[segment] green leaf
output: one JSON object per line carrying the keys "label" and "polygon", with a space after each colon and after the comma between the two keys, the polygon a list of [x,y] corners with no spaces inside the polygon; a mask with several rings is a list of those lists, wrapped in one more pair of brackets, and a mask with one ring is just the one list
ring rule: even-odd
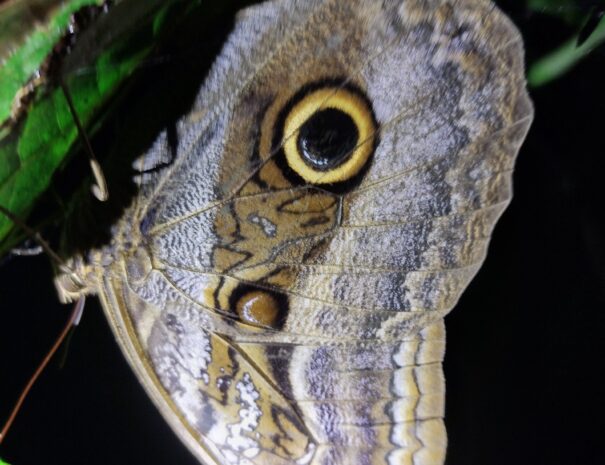
{"label": "green leaf", "polygon": [[11,465],[9,464],[8,463],[4,461],[0,458],[0,465]]}
{"label": "green leaf", "polygon": [[[65,59],[62,66],[65,82],[72,96],[77,113],[84,126],[91,131],[100,124],[111,99],[128,78],[149,55],[161,34],[185,14],[191,2],[176,0],[150,0],[143,2],[132,0],[124,0],[114,6],[107,14],[103,14],[79,36],[72,51]],[[25,218],[37,198],[48,188],[53,174],[78,145],[78,133],[64,95],[58,86],[49,84],[35,89],[33,100],[23,118],[8,131],[0,134],[0,204],[19,217]],[[37,28],[30,36],[14,41],[25,44],[7,60],[0,71],[0,88],[4,93],[0,105],[1,111],[7,112],[6,101],[12,101],[14,95],[9,98],[7,88],[14,94],[37,68],[32,63],[40,63],[41,49],[48,50],[62,34],[49,34],[45,47],[35,48],[31,44],[40,40]],[[17,241],[18,236],[11,221],[0,213],[0,256]],[[50,30],[55,31],[67,23],[65,8],[48,13],[57,15]],[[88,2],[71,1],[72,10]],[[0,26],[8,20],[4,17],[0,17]],[[36,54],[36,60],[24,60]],[[0,16],[6,12],[0,8]]]}
{"label": "green leaf", "polygon": [[14,97],[19,89],[23,87],[49,54],[56,43],[62,37],[68,26],[72,14],[86,5],[103,3],[99,0],[74,0],[67,2],[53,0],[42,6],[44,10],[34,14],[29,1],[11,2],[0,8],[0,77],[0,123],[9,117]]}
{"label": "green leaf", "polygon": [[568,71],[593,50],[605,41],[605,16],[603,16],[595,29],[589,37],[579,46],[577,46],[578,34],[574,36],[557,49],[536,61],[530,67],[528,74],[528,81],[531,86],[535,87],[543,85],[559,77]]}

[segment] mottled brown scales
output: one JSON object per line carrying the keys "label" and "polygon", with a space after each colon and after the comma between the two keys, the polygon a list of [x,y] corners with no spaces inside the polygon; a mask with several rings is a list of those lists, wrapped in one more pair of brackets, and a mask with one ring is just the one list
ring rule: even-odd
{"label": "mottled brown scales", "polygon": [[176,151],[172,164],[162,163],[174,153],[165,131],[135,164],[138,197],[116,224],[113,243],[72,260],[79,277],[59,276],[56,280],[63,298],[96,292],[126,357],[157,407],[191,452],[204,464],[277,465],[442,465],[445,459],[447,440],[443,421],[445,389],[441,364],[445,348],[444,318],[484,260],[493,226],[511,198],[514,160],[534,114],[525,89],[522,40],[511,22],[488,0],[273,0],[240,12],[231,36],[199,92],[192,109],[176,125]]}

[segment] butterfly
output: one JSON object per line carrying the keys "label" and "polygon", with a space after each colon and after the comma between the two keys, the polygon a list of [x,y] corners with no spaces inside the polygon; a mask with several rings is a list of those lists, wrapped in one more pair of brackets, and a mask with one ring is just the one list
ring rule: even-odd
{"label": "butterfly", "polygon": [[443,420],[445,390],[441,366],[445,345],[444,319],[482,263],[494,224],[510,200],[513,163],[534,114],[525,89],[522,40],[513,25],[489,1],[270,1],[243,11],[189,111],[176,124],[174,134],[162,130],[150,149],[134,161],[136,196],[110,230],[111,240],[67,261],[71,271],[57,275],[56,284],[63,301],[96,293],[122,350],[145,389],[172,428],[202,464],[321,464],[394,463],[428,465],[443,463],[447,444]]}

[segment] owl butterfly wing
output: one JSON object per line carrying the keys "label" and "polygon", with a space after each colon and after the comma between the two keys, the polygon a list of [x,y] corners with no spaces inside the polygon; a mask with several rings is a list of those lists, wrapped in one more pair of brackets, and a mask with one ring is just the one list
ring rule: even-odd
{"label": "owl butterfly wing", "polygon": [[177,126],[178,142],[175,159],[168,169],[150,170],[170,158],[171,149],[164,134],[138,162],[140,194],[119,224],[115,247],[100,252],[105,261],[96,270],[103,307],[128,358],[156,404],[185,443],[205,463],[272,464],[438,464],[444,461],[446,440],[442,419],[444,390],[441,368],[444,344],[443,319],[483,261],[493,225],[510,200],[514,158],[531,122],[532,110],[524,86],[522,41],[512,24],[487,0],[402,0],[368,1],[272,1],[244,11],[198,96],[192,110]]}

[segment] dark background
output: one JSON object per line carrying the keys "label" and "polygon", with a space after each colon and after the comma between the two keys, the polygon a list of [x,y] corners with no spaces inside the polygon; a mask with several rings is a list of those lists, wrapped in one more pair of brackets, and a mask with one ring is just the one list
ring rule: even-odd
{"label": "dark background", "polygon": [[[520,154],[514,176],[515,198],[496,228],[485,265],[464,294],[457,308],[447,317],[448,343],[445,364],[447,387],[446,423],[449,437],[448,465],[572,464],[595,465],[605,464],[603,390],[605,342],[605,229],[603,225],[603,174],[605,95],[605,50],[601,48],[561,79],[531,92],[537,116]],[[197,464],[155,410],[124,361],[94,297],[89,300],[83,320],[71,339],[68,351],[60,352],[33,390],[0,451],[0,456],[13,465],[70,464]],[[59,332],[69,311],[58,304],[51,280],[51,269],[45,257],[11,259],[0,267],[0,418],[4,420],[24,383]],[[569,37],[575,30],[555,17],[527,13],[518,1],[499,2],[520,28],[525,39],[529,63]],[[168,86],[184,75],[201,75],[203,68],[192,64],[190,46],[172,60],[153,68],[153,79],[136,86],[134,93],[139,100],[156,94],[159,86]],[[230,27],[228,20],[199,27],[164,48],[163,54],[196,40],[205,45],[194,52],[213,57]],[[227,2],[227,19],[239,2]]]}

